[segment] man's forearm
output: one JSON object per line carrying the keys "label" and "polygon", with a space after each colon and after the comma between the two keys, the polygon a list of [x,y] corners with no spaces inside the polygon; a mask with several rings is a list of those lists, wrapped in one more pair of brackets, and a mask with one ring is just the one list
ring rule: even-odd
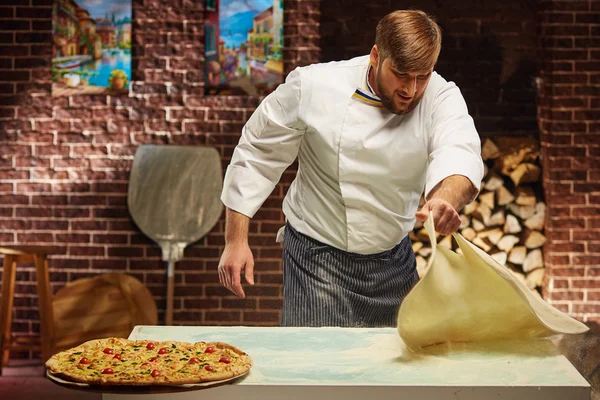
{"label": "man's forearm", "polygon": [[227,207],[226,212],[225,237],[226,244],[239,243],[247,243],[248,241],[249,224],[250,218],[243,214],[237,212]]}
{"label": "man's forearm", "polygon": [[477,193],[477,190],[469,179],[461,175],[453,175],[448,177],[438,184],[430,193],[427,200],[430,200],[438,198],[446,201],[452,205],[454,209],[458,212],[466,205],[473,201]]}

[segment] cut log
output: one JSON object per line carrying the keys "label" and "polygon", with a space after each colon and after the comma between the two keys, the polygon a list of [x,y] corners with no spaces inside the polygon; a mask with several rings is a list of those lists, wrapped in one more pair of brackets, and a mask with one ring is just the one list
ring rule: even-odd
{"label": "cut log", "polygon": [[471,224],[473,229],[477,232],[479,232],[485,229],[485,225],[480,221],[474,218],[473,218]]}
{"label": "cut log", "polygon": [[517,246],[512,249],[513,250],[509,253],[508,262],[512,263],[516,265],[521,265],[524,263],[526,256],[527,250],[525,246]]}
{"label": "cut log", "polygon": [[495,160],[494,169],[507,176],[523,162],[531,162],[537,159],[539,155],[539,141],[530,138],[516,137],[504,137],[496,140],[497,147],[499,148],[501,155]]}
{"label": "cut log", "polygon": [[504,232],[508,234],[518,233],[522,231],[522,229],[516,217],[512,215],[508,215],[506,219],[506,222],[504,226]]}
{"label": "cut log", "polygon": [[479,202],[483,205],[487,206],[490,210],[494,209],[495,205],[495,192],[491,191],[493,192],[489,192],[482,194],[481,193],[478,197]]}
{"label": "cut log", "polygon": [[541,231],[544,227],[545,217],[545,213],[537,213],[532,216],[528,218],[524,221],[524,225],[529,229]]}
{"label": "cut log", "polygon": [[507,261],[507,253],[503,252],[497,252],[499,253],[492,254],[491,257],[497,262],[501,265],[505,265]]}
{"label": "cut log", "polygon": [[515,200],[515,198],[511,192],[503,186],[502,186],[497,189],[497,202],[499,206],[505,206],[511,203]]}
{"label": "cut log", "polygon": [[477,234],[475,230],[472,228],[469,227],[464,229],[461,232],[461,234],[466,240],[471,241],[475,238]]}
{"label": "cut log", "polygon": [[503,233],[501,229],[490,229],[492,230],[487,230],[479,233],[477,236],[483,239],[483,238],[487,238],[490,242],[491,243],[495,245],[499,242],[503,235]]}
{"label": "cut log", "polygon": [[536,249],[542,246],[546,242],[546,238],[543,234],[538,231],[532,230],[527,230],[523,236],[523,242],[528,249]]}
{"label": "cut log", "polygon": [[418,255],[416,257],[416,267],[419,277],[421,278],[425,275],[427,267],[427,261],[422,256]]}
{"label": "cut log", "polygon": [[422,242],[418,241],[412,243],[412,248],[415,253],[416,253],[425,245]]}
{"label": "cut log", "polygon": [[530,187],[524,186],[526,187],[518,187],[515,191],[516,198],[515,203],[519,205],[528,206],[536,206],[537,200],[533,191]]}
{"label": "cut log", "polygon": [[432,252],[432,251],[431,247],[422,247],[418,252],[418,254],[426,258],[430,256]]}
{"label": "cut log", "polygon": [[522,219],[527,219],[534,215],[536,211],[535,212],[536,208],[535,206],[521,206],[514,204],[508,204],[507,209],[512,213],[518,217]]}
{"label": "cut log", "polygon": [[526,280],[526,284],[530,289],[534,289],[542,286],[545,273],[545,269],[543,268],[538,268],[528,273],[525,279]]}
{"label": "cut log", "polygon": [[464,229],[470,226],[470,218],[467,216],[463,214],[460,215],[461,222],[460,229]]}
{"label": "cut log", "polygon": [[515,170],[514,169],[510,175],[511,180],[514,182],[515,186],[518,186],[523,183],[531,183],[539,181],[541,170],[537,165],[529,163],[522,163]]}
{"label": "cut log", "polygon": [[409,237],[412,243],[420,241],[419,240],[416,233],[414,231],[410,231],[409,233]]}
{"label": "cut log", "polygon": [[543,202],[538,202],[535,206],[535,213],[544,213],[545,216],[546,208],[546,204]]}
{"label": "cut log", "polygon": [[425,228],[422,229],[417,232],[417,240],[426,243],[430,243],[429,235],[428,234]]}
{"label": "cut log", "polygon": [[481,221],[484,221],[490,218],[491,214],[491,208],[482,202],[477,209],[473,214],[473,216]]}
{"label": "cut log", "polygon": [[504,235],[504,234],[501,229],[495,229],[488,237],[489,240],[492,244],[497,245]]}
{"label": "cut log", "polygon": [[520,239],[517,237],[513,235],[505,235],[499,242],[497,245],[498,248],[503,251],[508,253],[513,249],[514,245],[518,243]]}
{"label": "cut log", "polygon": [[523,264],[523,272],[527,273],[535,269],[540,268],[544,266],[543,259],[542,251],[540,249],[536,249],[527,254]]}
{"label": "cut log", "polygon": [[452,249],[452,236],[448,235],[449,236],[445,236],[440,242],[439,240],[439,245],[445,247],[449,249]]}
{"label": "cut log", "polygon": [[487,238],[482,238],[478,236],[471,242],[475,245],[479,247],[487,253],[492,247],[491,243],[490,243],[485,239]]}
{"label": "cut log", "polygon": [[505,223],[505,215],[504,210],[499,210],[486,220],[484,220],[484,224],[489,227],[498,226],[503,226]]}
{"label": "cut log", "polygon": [[488,178],[488,179],[483,188],[489,191],[495,191],[502,187],[504,183],[504,180],[500,177],[494,174]]}
{"label": "cut log", "polygon": [[499,157],[501,154],[500,150],[492,140],[488,138],[486,138],[482,146],[481,153],[482,159],[485,161],[490,159],[494,159]]}
{"label": "cut log", "polygon": [[463,214],[467,215],[471,215],[477,209],[479,205],[479,202],[475,201],[473,201],[465,206],[463,210]]}

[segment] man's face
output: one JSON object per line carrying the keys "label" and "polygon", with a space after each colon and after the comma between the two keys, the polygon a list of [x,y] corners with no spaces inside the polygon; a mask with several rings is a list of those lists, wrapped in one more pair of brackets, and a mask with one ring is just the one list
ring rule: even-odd
{"label": "man's face", "polygon": [[388,58],[382,61],[380,57],[377,67],[374,71],[377,91],[378,96],[382,99],[382,104],[389,112],[400,115],[406,114],[415,109],[421,100],[431,77],[432,69],[424,71],[400,71],[393,66]]}

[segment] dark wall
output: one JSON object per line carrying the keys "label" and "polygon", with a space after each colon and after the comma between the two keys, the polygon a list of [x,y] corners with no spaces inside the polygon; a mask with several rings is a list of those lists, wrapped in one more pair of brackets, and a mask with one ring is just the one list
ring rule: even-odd
{"label": "dark wall", "polygon": [[536,106],[534,79],[536,72],[536,2],[532,0],[480,1],[469,0],[463,1],[449,0],[427,1],[385,0],[369,2],[362,2],[354,0],[341,0],[321,2],[321,61],[339,60],[367,54],[375,41],[375,28],[381,17],[397,9],[420,9],[435,17],[443,30],[443,47],[436,70],[445,78],[455,82],[462,90],[481,136],[510,135],[531,135],[537,137]]}

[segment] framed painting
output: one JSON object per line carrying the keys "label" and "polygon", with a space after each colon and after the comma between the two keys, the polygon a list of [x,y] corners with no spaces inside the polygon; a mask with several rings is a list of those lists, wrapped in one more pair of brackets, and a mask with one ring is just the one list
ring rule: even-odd
{"label": "framed painting", "polygon": [[283,80],[283,61],[282,57],[283,37],[283,0],[205,0],[205,87],[207,95],[266,95],[275,89]]}
{"label": "framed painting", "polygon": [[82,94],[128,94],[131,77],[131,0],[53,0],[53,43],[52,66],[52,96],[64,96]]}

